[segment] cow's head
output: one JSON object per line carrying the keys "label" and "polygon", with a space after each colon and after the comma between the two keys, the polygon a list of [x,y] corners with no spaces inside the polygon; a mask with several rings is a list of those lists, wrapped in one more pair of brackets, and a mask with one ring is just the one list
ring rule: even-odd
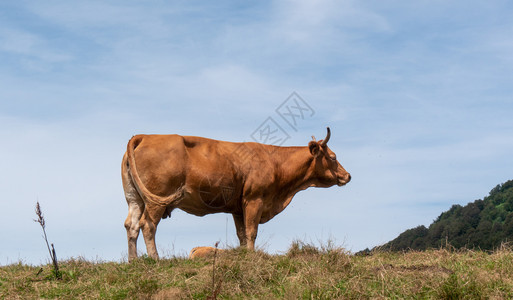
{"label": "cow's head", "polygon": [[313,140],[309,142],[308,146],[311,154],[314,158],[312,168],[313,169],[314,185],[320,187],[327,187],[335,185],[342,186],[346,184],[351,180],[351,176],[342,166],[337,160],[337,158],[335,154],[327,145],[331,135],[329,126],[327,129],[327,135],[324,140],[316,141],[312,135]]}

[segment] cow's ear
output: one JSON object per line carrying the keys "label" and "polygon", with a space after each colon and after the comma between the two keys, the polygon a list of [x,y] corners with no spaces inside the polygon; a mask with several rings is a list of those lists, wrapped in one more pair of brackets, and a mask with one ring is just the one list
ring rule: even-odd
{"label": "cow's ear", "polygon": [[320,146],[318,142],[314,141],[310,141],[308,145],[310,152],[314,157],[317,157],[319,155],[320,151]]}

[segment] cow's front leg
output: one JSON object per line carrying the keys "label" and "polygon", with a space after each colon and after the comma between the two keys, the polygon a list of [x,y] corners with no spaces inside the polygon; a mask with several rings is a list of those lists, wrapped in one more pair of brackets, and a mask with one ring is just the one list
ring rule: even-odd
{"label": "cow's front leg", "polygon": [[244,210],[244,219],[246,242],[247,249],[254,250],[256,237],[257,237],[258,226],[260,222],[261,214],[262,216],[263,201],[260,199],[251,200],[247,201]]}
{"label": "cow's front leg", "polygon": [[241,216],[240,216],[233,214],[233,217],[236,229],[236,233],[239,240],[240,244],[241,247],[245,247],[247,243],[246,236],[245,228],[244,223],[244,218]]}

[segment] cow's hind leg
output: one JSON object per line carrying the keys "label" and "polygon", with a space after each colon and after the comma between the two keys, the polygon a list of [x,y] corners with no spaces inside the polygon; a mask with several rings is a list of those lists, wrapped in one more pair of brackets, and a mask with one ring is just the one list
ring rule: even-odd
{"label": "cow's hind leg", "polygon": [[154,259],[159,259],[155,241],[155,237],[157,226],[161,219],[166,209],[166,206],[160,206],[148,204],[145,209],[142,217],[140,223],[141,227],[147,250],[148,256]]}
{"label": "cow's hind leg", "polygon": [[130,261],[137,257],[137,241],[140,229],[140,220],[144,210],[144,205],[141,200],[139,201],[129,201],[128,206],[129,212],[124,224],[127,231],[128,249],[128,257],[129,261]]}
{"label": "cow's hind leg", "polygon": [[137,241],[140,229],[140,222],[145,206],[143,201],[136,189],[128,172],[126,153],[122,163],[122,179],[124,192],[128,207],[128,215],[124,223],[124,225],[127,231],[128,249],[128,256],[129,262],[137,257]]}

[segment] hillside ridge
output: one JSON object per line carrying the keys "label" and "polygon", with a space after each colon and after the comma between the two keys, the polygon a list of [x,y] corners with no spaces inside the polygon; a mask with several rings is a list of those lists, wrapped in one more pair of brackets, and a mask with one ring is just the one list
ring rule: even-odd
{"label": "hillside ridge", "polygon": [[408,250],[425,250],[450,245],[456,248],[491,250],[497,249],[502,243],[509,242],[513,239],[513,179],[501,184],[499,184],[490,191],[488,196],[463,206],[455,204],[447,211],[440,214],[428,228],[422,225],[406,230],[390,242],[376,248],[395,251]]}

